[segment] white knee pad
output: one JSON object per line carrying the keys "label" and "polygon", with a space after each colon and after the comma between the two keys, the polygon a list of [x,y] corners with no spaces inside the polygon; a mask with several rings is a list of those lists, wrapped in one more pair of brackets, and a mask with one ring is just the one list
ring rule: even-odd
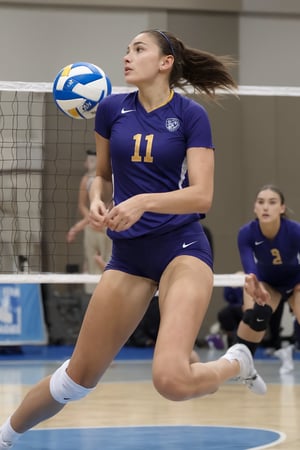
{"label": "white knee pad", "polygon": [[96,388],[86,388],[74,382],[69,376],[66,371],[70,360],[67,360],[54,372],[50,379],[50,392],[53,398],[58,402],[62,404],[65,404],[72,401],[80,400]]}

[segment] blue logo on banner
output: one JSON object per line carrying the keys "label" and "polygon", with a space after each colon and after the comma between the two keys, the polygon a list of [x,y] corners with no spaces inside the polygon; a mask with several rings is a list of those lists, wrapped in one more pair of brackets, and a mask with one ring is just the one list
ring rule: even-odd
{"label": "blue logo on banner", "polygon": [[0,284],[0,345],[12,345],[16,344],[21,345],[28,345],[36,343],[47,343],[47,334],[44,319],[43,309],[40,289],[40,285],[34,284]]}
{"label": "blue logo on banner", "polygon": [[22,312],[20,300],[21,298],[21,294],[20,287],[15,285],[7,285],[1,286],[0,284],[0,334],[22,334]]}

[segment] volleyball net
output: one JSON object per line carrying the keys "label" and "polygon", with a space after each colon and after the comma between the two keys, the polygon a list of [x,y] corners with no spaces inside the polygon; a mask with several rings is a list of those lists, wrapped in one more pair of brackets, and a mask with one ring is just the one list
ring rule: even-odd
{"label": "volleyball net", "polygon": [[[71,119],[58,110],[52,96],[52,83],[0,82],[0,147],[1,151],[0,206],[0,283],[88,283],[98,281],[98,276],[82,273],[83,249],[81,235],[70,245],[66,239],[67,231],[79,219],[78,206],[78,193],[80,180],[84,172],[84,164],[87,149],[94,148],[94,120]],[[239,95],[300,96],[300,88],[288,88],[254,87],[240,86]],[[215,276],[215,286],[243,285],[243,277],[233,274]],[[125,87],[113,87],[113,93],[130,91]]]}

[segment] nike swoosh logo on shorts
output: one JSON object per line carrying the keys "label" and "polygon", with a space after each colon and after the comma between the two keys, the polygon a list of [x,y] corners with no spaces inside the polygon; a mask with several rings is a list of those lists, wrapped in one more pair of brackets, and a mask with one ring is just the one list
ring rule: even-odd
{"label": "nike swoosh logo on shorts", "polygon": [[182,244],[182,248],[184,248],[188,247],[193,244],[197,242],[198,241],[193,241],[189,243],[184,243]]}
{"label": "nike swoosh logo on shorts", "polygon": [[122,108],[121,113],[122,114],[126,114],[127,113],[137,111],[134,109],[128,109]]}

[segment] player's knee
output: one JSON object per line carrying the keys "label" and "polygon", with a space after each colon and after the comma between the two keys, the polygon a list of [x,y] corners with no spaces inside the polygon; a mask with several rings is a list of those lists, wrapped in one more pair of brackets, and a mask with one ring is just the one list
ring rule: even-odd
{"label": "player's knee", "polygon": [[267,305],[262,306],[256,303],[252,309],[247,309],[244,313],[242,321],[247,324],[252,330],[260,332],[266,330],[267,328],[273,312],[271,306]]}
{"label": "player's knee", "polygon": [[50,391],[51,395],[58,403],[65,404],[69,402],[79,400],[83,398],[96,388],[86,388],[74,382],[67,373],[66,370],[69,364],[69,360],[67,360],[54,372],[50,379]]}
{"label": "player's knee", "polygon": [[178,370],[171,370],[171,367],[163,367],[153,367],[153,383],[155,388],[161,395],[169,400],[176,401],[181,401],[186,399],[187,394],[185,384],[186,383],[182,382],[180,374]]}

